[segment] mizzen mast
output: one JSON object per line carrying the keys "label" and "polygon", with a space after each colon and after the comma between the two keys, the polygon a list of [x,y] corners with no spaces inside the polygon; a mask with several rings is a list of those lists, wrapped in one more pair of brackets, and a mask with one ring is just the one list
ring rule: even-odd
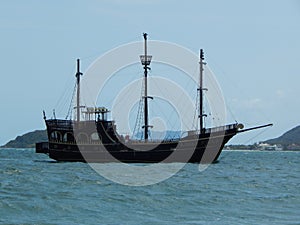
{"label": "mizzen mast", "polygon": [[206,63],[204,61],[204,53],[203,49],[200,49],[200,62],[199,60],[200,68],[200,75],[199,90],[198,88],[199,92],[200,99],[199,100],[200,102],[199,107],[200,105],[199,110],[200,128],[200,134],[205,133],[204,121],[204,117],[208,116],[204,113],[203,104],[203,91],[208,89],[204,88],[203,87],[203,73],[204,69],[203,67]]}
{"label": "mizzen mast", "polygon": [[149,129],[147,128],[152,127],[152,126],[148,124],[148,98],[153,98],[150,96],[148,96],[147,83],[148,70],[150,70],[150,68],[149,66],[151,62],[152,57],[151,55],[147,55],[147,33],[143,33],[144,41],[144,55],[141,55],[140,58],[141,62],[144,67],[144,97],[143,95],[144,101],[144,124],[142,128],[144,128],[144,137],[145,141],[147,141],[149,136]]}

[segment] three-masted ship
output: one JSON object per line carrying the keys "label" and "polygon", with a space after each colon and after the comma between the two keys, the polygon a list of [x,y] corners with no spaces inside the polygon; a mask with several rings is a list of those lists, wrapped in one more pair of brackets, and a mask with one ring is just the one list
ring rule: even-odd
{"label": "three-masted ship", "polygon": [[147,83],[148,72],[151,61],[151,56],[147,54],[147,34],[144,32],[144,55],[140,56],[144,71],[144,80],[143,113],[144,123],[142,127],[143,131],[143,140],[132,140],[125,138],[117,133],[115,121],[107,119],[109,111],[106,107],[87,107],[84,112],[85,116],[85,120],[81,120],[80,91],[80,78],[82,74],[80,71],[80,62],[78,58],[77,63],[77,71],[76,75],[77,83],[76,119],[47,119],[44,111],[44,118],[46,125],[48,138],[48,142],[44,142],[36,143],[36,153],[46,153],[51,158],[58,161],[105,162],[140,163],[177,162],[206,163],[216,162],[225,144],[234,136],[238,133],[260,128],[272,125],[270,124],[244,129],[243,124],[235,123],[216,127],[208,128],[204,127],[204,118],[206,115],[203,109],[204,87],[203,88],[204,53],[201,48],[199,60],[200,69],[198,89],[199,99],[199,129],[188,131],[186,136],[174,139],[164,139],[160,141],[154,141],[149,138],[149,129],[153,126],[149,125],[148,104],[148,99],[153,97],[148,96]]}

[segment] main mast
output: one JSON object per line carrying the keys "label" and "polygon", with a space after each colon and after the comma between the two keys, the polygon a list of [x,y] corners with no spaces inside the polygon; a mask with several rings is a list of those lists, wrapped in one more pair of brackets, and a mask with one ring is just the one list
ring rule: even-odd
{"label": "main mast", "polygon": [[204,61],[204,54],[203,49],[200,49],[200,63],[199,61],[200,67],[200,80],[199,85],[200,105],[199,111],[200,127],[200,134],[206,133],[205,132],[205,128],[203,122],[204,124],[204,117],[208,116],[205,113],[204,115],[203,104],[203,91],[207,89],[203,88],[203,72],[204,70],[203,65],[207,64]]}
{"label": "main mast", "polygon": [[80,71],[80,59],[77,59],[77,72],[75,76],[76,76],[77,80],[77,95],[76,108],[77,114],[76,112],[77,118],[76,117],[78,123],[80,120],[80,77],[82,74]]}
{"label": "main mast", "polygon": [[145,141],[147,141],[149,136],[149,132],[148,128],[151,127],[153,127],[148,124],[148,98],[153,98],[149,96],[148,97],[147,88],[147,80],[148,70],[151,68],[147,66],[149,66],[151,62],[152,56],[148,55],[147,54],[147,33],[143,33],[144,41],[144,55],[142,55],[140,56],[141,62],[144,67],[144,97],[144,126],[141,128],[144,128],[144,137]]}

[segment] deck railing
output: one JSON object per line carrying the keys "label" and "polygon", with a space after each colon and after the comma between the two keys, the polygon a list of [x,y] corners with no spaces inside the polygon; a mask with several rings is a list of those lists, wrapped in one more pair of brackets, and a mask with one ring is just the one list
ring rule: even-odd
{"label": "deck railing", "polygon": [[236,129],[238,125],[238,124],[235,123],[235,124],[226,125],[217,127],[209,128],[205,129],[205,133],[209,133],[220,132],[232,129]]}
{"label": "deck railing", "polygon": [[74,124],[72,120],[63,120],[54,119],[50,120],[47,120],[46,122],[48,126],[54,126],[62,128],[69,128],[73,127],[73,123]]}

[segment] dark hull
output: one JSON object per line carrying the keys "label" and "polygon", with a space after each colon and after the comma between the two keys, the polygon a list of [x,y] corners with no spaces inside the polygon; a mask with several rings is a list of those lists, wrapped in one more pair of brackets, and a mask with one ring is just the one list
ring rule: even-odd
{"label": "dark hull", "polygon": [[[51,158],[58,161],[79,162],[91,162],[104,163],[111,162],[138,163],[156,163],[160,162],[171,163],[171,162],[210,163],[215,162],[218,158],[225,144],[237,133],[237,129],[231,129],[220,132],[208,133],[200,135],[188,137],[182,139],[178,141],[163,142],[158,144],[153,142],[143,143],[128,143],[125,145],[121,143],[107,144],[92,143],[74,144],[52,142],[36,143],[36,153],[46,153]],[[134,149],[141,149],[139,150],[132,150]]]}

